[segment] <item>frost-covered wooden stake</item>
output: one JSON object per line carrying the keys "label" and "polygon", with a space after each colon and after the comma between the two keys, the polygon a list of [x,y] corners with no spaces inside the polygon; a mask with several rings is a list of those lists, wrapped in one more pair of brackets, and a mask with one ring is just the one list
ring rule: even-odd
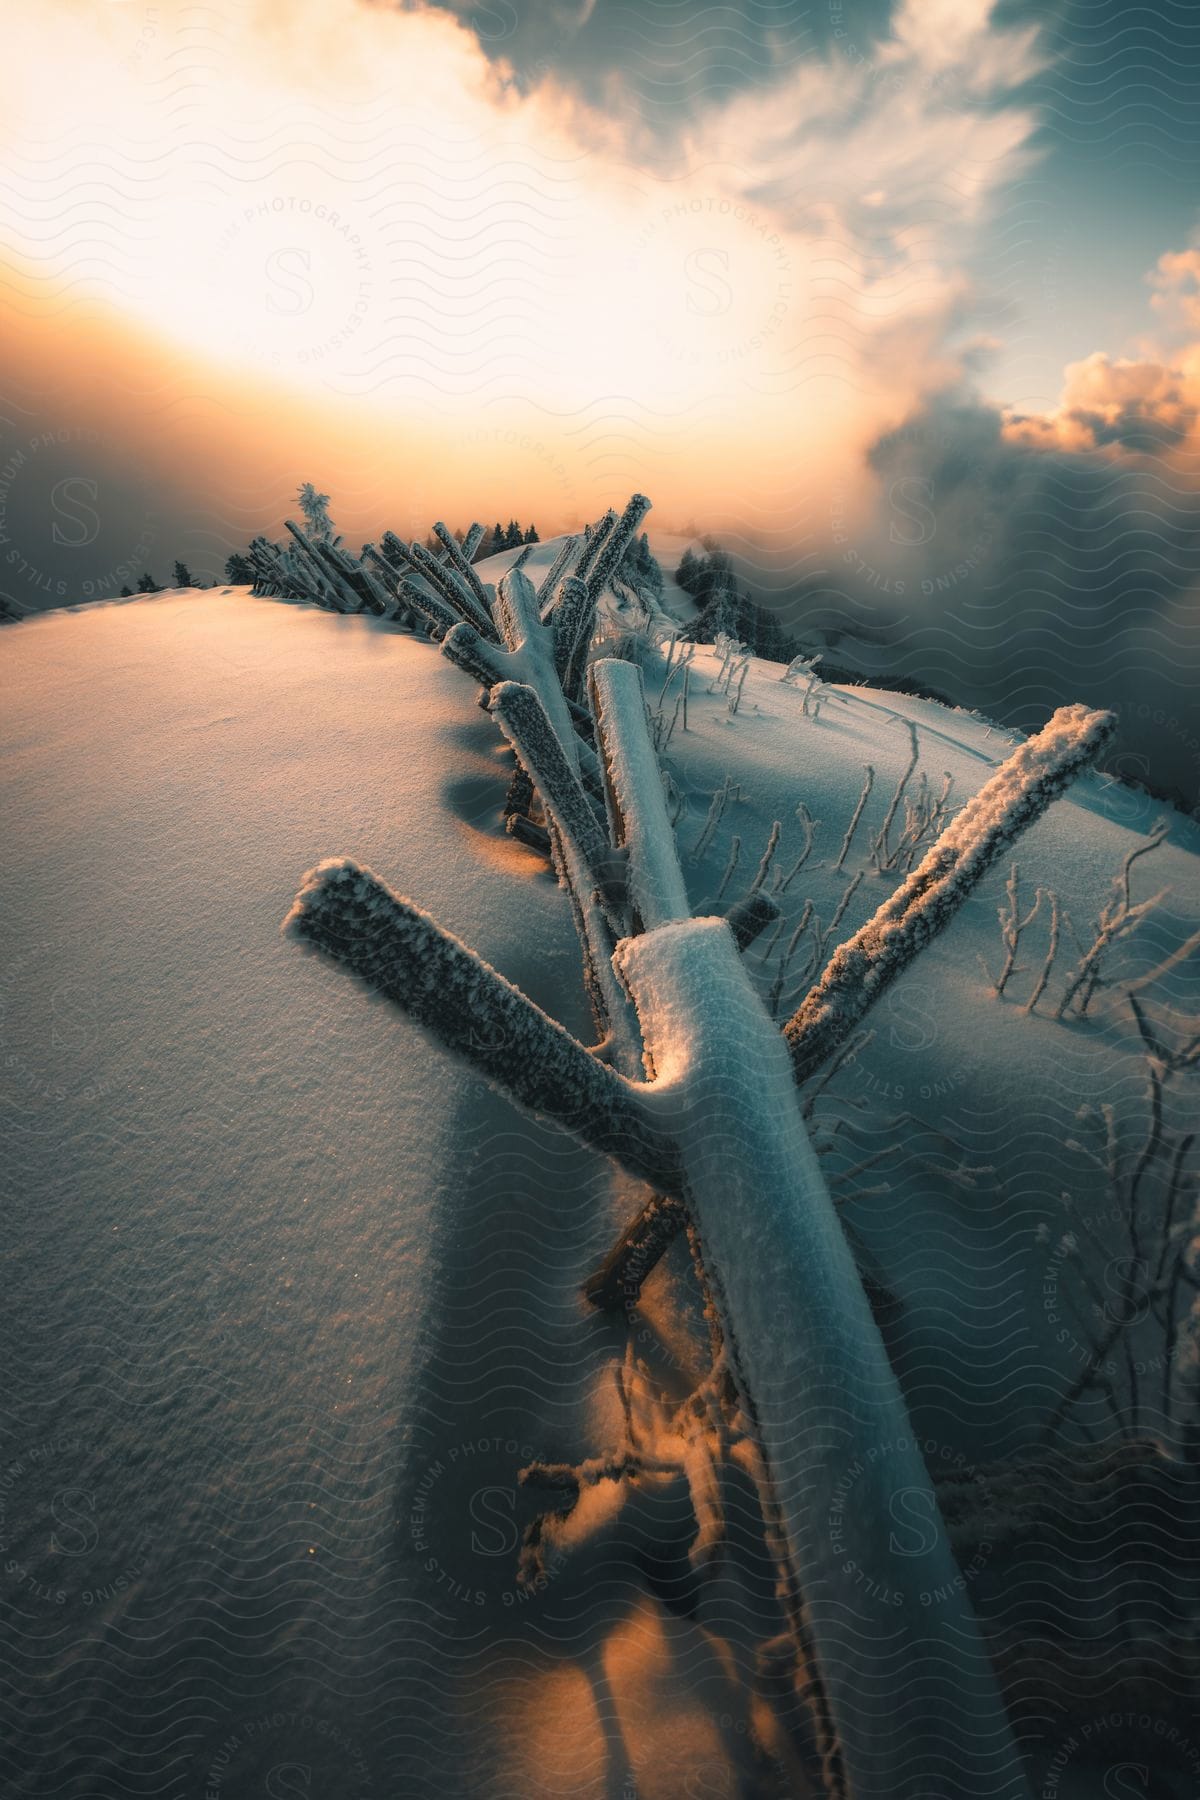
{"label": "frost-covered wooden stake", "polygon": [[284,931],[307,942],[348,969],[431,1031],[446,1048],[464,1057],[529,1112],[548,1118],[609,1156],[636,1177],[661,1186],[678,1187],[678,1155],[669,1139],[661,1135],[643,1087],[625,1078],[589,1052],[521,992],[408,899],[393,894],[377,876],[348,859],[328,859],[309,872],[283,924]]}
{"label": "frost-covered wooden stake", "polygon": [[1058,709],[1041,732],[1020,746],[964,807],[901,885],[864,926],[836,951],[824,974],[784,1027],[798,1083],[808,1078],[849,1035],[872,1004],[928,942],[947,925],[994,861],[1098,755],[1115,730],[1114,716],[1077,705]]}
{"label": "frost-covered wooden stake", "polygon": [[439,562],[424,546],[414,540],[407,548],[407,552],[417,572],[428,582],[429,586],[447,605],[469,621],[486,638],[494,640],[497,635],[486,602],[478,599],[472,587],[459,575],[457,570]]}
{"label": "frost-covered wooden stake", "polygon": [[579,538],[573,536],[564,538],[552,562],[538,586],[537,595],[541,615],[545,620],[548,608],[556,601],[559,581],[579,551]]}
{"label": "frost-covered wooden stake", "polygon": [[481,610],[486,614],[489,607],[488,595],[483,583],[471,563],[465,544],[461,547],[443,521],[438,520],[433,527],[434,533],[443,547],[446,564],[455,570],[468,589],[474,596]]}

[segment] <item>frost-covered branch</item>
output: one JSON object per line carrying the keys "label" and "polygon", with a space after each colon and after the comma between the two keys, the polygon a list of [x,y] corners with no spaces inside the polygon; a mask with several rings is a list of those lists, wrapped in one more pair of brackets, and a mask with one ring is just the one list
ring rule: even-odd
{"label": "frost-covered branch", "polygon": [[904,719],[910,737],[911,749],[910,759],[901,775],[887,810],[881,828],[871,845],[871,858],[877,869],[882,873],[892,869],[899,859],[899,846],[889,849],[889,836],[896,813],[918,761],[919,749],[916,727],[911,720]]}
{"label": "frost-covered branch", "polygon": [[836,860],[833,866],[837,870],[843,866],[855,833],[873,786],[875,772],[872,765],[866,764],[864,783]]}
{"label": "frost-covered branch", "polygon": [[795,816],[800,822],[804,839],[801,851],[788,873],[778,885],[778,890],[781,894],[787,891],[795,877],[804,866],[811,854],[816,830],[821,822],[813,820],[807,806],[803,801],[796,806]]}
{"label": "frost-covered branch", "polygon": [[1000,972],[992,984],[998,997],[1003,995],[1005,988],[1015,969],[1021,934],[1032,924],[1040,910],[1045,892],[1040,886],[1036,891],[1034,900],[1025,916],[1021,916],[1019,900],[1019,866],[1014,862],[1005,889],[1005,904],[998,908],[998,921],[1005,958]]}
{"label": "frost-covered branch", "polygon": [[727,772],[722,785],[713,795],[703,828],[690,854],[691,861],[698,862],[709,847],[724,815],[725,810],[730,801],[740,798],[740,784],[733,784]]}
{"label": "frost-covered branch", "polygon": [[578,570],[586,582],[589,594],[595,603],[619,566],[629,545],[651,507],[651,501],[643,494],[635,493],[627,503],[619,519],[615,520],[597,545],[587,545]]}
{"label": "frost-covered branch", "polygon": [[318,585],[323,585],[331,597],[336,610],[352,613],[360,610],[361,601],[335,564],[321,552],[329,546],[322,546],[310,538],[290,519],[284,521],[286,529],[291,536],[299,553],[307,562]]}
{"label": "frost-covered branch", "polygon": [[615,509],[609,508],[600,520],[586,533],[573,570],[581,578],[585,578],[589,575],[599,553],[616,523],[618,516]]}
{"label": "frost-covered branch", "polygon": [[823,976],[784,1028],[798,1081],[804,1081],[852,1031],[870,1006],[929,941],[947,925],[998,856],[1021,834],[1098,754],[1114,732],[1114,716],[1073,705],[1057,711],[1040,734],[1021,745],[958,814],[892,896],[858,932],[835,952]]}
{"label": "frost-covered branch", "polygon": [[1043,964],[1024,1010],[1030,1014],[1034,1013],[1048,983],[1058,949],[1062,914],[1058,894],[1053,890],[1049,890],[1050,920],[1046,954]]}
{"label": "frost-covered branch", "polygon": [[1145,901],[1133,903],[1130,885],[1133,862],[1161,846],[1169,828],[1163,822],[1143,844],[1135,846],[1127,855],[1114,882],[1114,893],[1101,912],[1093,942],[1083,951],[1079,962],[1070,974],[1054,1016],[1059,1020],[1072,1011],[1076,1017],[1084,1017],[1098,987],[1104,983],[1102,960],[1112,946],[1129,936],[1147,915],[1159,905],[1169,891],[1166,887]]}
{"label": "frost-covered branch", "polygon": [[563,580],[558,601],[550,620],[553,633],[555,666],[564,690],[575,696],[580,691],[576,671],[585,655],[594,610],[589,599],[586,584],[577,576],[568,576]]}

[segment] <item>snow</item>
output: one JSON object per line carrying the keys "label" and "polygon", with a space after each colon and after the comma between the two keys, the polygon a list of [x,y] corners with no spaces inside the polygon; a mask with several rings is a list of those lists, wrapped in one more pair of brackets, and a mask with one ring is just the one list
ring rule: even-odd
{"label": "snow", "polygon": [[[437,1745],[437,1706],[419,1754],[410,1743],[414,1665],[396,1648],[420,1626],[438,1654],[438,1617],[462,1618],[420,1569],[408,1526],[397,1541],[394,1484],[406,1441],[422,1464],[443,1441],[409,1402],[433,1329],[424,1298],[441,1273],[440,1239],[473,1228],[476,1256],[454,1258],[467,1283],[505,1279],[515,1252],[509,1215],[496,1236],[457,1199],[505,1143],[530,1143],[524,1123],[390,1008],[364,1001],[338,969],[300,954],[278,929],[306,867],[337,849],[387,872],[569,1027],[587,1029],[573,930],[554,883],[494,828],[509,772],[467,682],[433,647],[367,622],[235,593],[171,594],[44,615],[12,627],[4,655],[3,1094],[6,1294],[0,1468],[29,1470],[4,1491],[3,1555],[30,1575],[3,1574],[5,1678],[22,1711],[7,1718],[0,1788],[32,1769],[33,1791],[100,1792],[111,1752],[130,1791],[162,1791],[232,1727],[289,1701],[352,1724],[384,1793]],[[71,1484],[94,1494],[99,1541],[93,1557],[51,1556],[53,1493]],[[503,1429],[496,1398],[483,1410],[446,1408],[455,1444]],[[314,1786],[341,1793],[338,1758],[318,1748]],[[555,1144],[545,1182],[568,1181],[573,1159]],[[609,1229],[600,1218],[575,1259],[597,1254]],[[126,1588],[107,1606],[82,1596],[121,1579]],[[528,1171],[526,1210],[536,1218],[537,1168]],[[67,1593],[61,1606],[34,1593],[33,1581]],[[566,1377],[533,1380],[540,1403]]]}
{"label": "snow", "polygon": [[[577,1291],[637,1202],[630,1185],[552,1126],[532,1124],[403,1016],[278,931],[307,869],[346,856],[413,901],[584,1043],[590,1026],[569,906],[544,864],[500,828],[512,757],[461,669],[396,627],[225,591],[169,593],[58,611],[5,628],[0,737],[6,788],[1,1085],[5,1146],[5,1396],[0,1413],[0,1647],[10,1688],[0,1782],[13,1792],[190,1794],[232,1731],[245,1792],[299,1742],[316,1792],[595,1796],[737,1790],[751,1778],[744,1735],[718,1721],[745,1718],[744,1671],[763,1584],[725,1585],[690,1613],[657,1575],[649,1531],[678,1529],[687,1486],[647,1497],[634,1540],[601,1541],[530,1596],[515,1586],[518,1534],[536,1503],[513,1487],[524,1462],[595,1455],[612,1406],[609,1367],[625,1331],[584,1308]],[[1110,1201],[1078,1144],[1080,1105],[1104,1102],[1131,1137],[1145,1116],[1145,1065],[1132,1017],[1106,1002],[1085,1022],[1051,1017],[1074,955],[1068,933],[1039,1011],[1023,1010],[1047,944],[1038,919],[998,1000],[1005,858],[877,1006],[872,1037],[812,1100],[821,1178],[901,1305],[888,1344],[925,1455],[989,1459],[1026,1440],[1078,1362],[1048,1283],[1063,1191],[1101,1224]],[[969,714],[878,690],[827,687],[816,719],[779,666],[751,661],[736,713],[717,682],[720,658],[697,650],[688,709],[663,755],[681,808],[676,831],[692,905],[716,892],[736,835],[744,846],[726,898],[749,887],[776,820],[782,837],[762,889],[785,909],[741,959],[765,999],[806,900],[824,930],[860,870],[835,943],[860,927],[901,878],[870,869],[869,852],[918,733],[921,766],[961,804],[1010,753],[1010,735]],[[1022,891],[1052,887],[1087,945],[1121,864],[1162,810],[1137,791],[1087,775],[1020,840]],[[1196,827],[1176,815],[1163,846],[1134,866],[1134,899],[1169,894],[1110,954],[1123,979],[1157,968],[1199,925]],[[680,1271],[666,1268],[647,1292],[644,1319],[686,1366],[692,1334]],[[96,1530],[73,1559],[54,1535],[57,1497],[92,1495]],[[671,613],[692,612],[669,578],[684,545],[655,535]],[[1169,974],[1174,1006],[1197,1011],[1194,957]],[[870,762],[877,775],[844,866],[836,862]],[[774,886],[804,845],[803,805],[817,822],[812,853],[785,892]],[[711,802],[729,775],[732,795],[696,856]],[[536,585],[559,548],[536,545],[524,569]],[[494,583],[517,551],[477,566]],[[261,1724],[290,1706],[309,1726]],[[644,685],[653,714],[663,681],[651,666]],[[784,977],[780,1016],[803,998]]]}

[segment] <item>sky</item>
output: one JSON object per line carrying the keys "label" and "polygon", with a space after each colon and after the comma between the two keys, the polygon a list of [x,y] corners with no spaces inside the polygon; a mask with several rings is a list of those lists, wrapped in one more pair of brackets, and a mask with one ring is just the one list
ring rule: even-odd
{"label": "sky", "polygon": [[[1195,653],[1197,421],[1200,356],[1200,11],[1075,0],[1051,6],[966,0],[758,0],[738,6],[670,0],[497,0],[398,6],[387,0],[41,0],[36,9],[5,2],[9,102],[0,121],[8,179],[0,191],[0,591],[17,611],[99,595],[180,558],[210,578],[256,530],[277,534],[302,479],[326,489],[347,539],[514,516],[548,536],[645,490],[659,526],[720,532],[755,586],[798,618],[827,616],[880,656],[991,665],[968,699],[1040,706],[1035,657],[1070,664],[1081,643],[1120,665],[1155,663],[1144,703],[1158,705]],[[1200,725],[1176,720],[1180,759],[1200,776]],[[1023,604],[1052,641],[1032,648]]]}

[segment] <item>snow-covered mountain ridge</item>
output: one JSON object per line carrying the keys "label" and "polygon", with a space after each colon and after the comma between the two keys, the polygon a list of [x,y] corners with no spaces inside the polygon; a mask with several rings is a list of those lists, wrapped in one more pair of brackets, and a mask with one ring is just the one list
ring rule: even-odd
{"label": "snow-covered mountain ridge", "polygon": [[[396,1741],[382,1719],[395,1670],[363,1647],[387,1620],[416,1616],[437,1660],[466,1591],[512,1613],[511,1559],[455,1559],[401,1529],[410,1560],[395,1567],[390,1495],[396,1433],[423,1479],[494,1417],[502,1444],[484,1459],[498,1487],[532,1451],[547,1456],[583,1433],[578,1390],[599,1409],[604,1345],[576,1293],[622,1210],[606,1167],[527,1122],[395,1015],[277,936],[302,870],[333,851],[358,858],[449,926],[579,1036],[588,1030],[570,914],[543,860],[500,829],[511,759],[465,678],[430,644],[386,624],[232,592],[168,594],[29,619],[6,633],[4,756],[10,796],[3,1088],[19,1195],[43,1194],[39,1208],[15,1207],[8,1256],[28,1333],[13,1349],[38,1404],[6,1419],[15,1454],[32,1434],[97,1438],[96,1382],[105,1388],[112,1511],[153,1548],[123,1597],[98,1611],[77,1595],[20,1625],[21,1634],[77,1626],[76,1668],[98,1668],[113,1640],[134,1647],[148,1704],[159,1659],[223,1622],[176,1623],[164,1648],[149,1629],[217,1545],[226,1592],[251,1609],[255,1669],[266,1679],[288,1665],[256,1600],[255,1564],[292,1544],[288,1506],[333,1555],[283,1578],[302,1652],[333,1682],[366,1663],[370,1751],[385,1772],[418,1764],[432,1793],[454,1751]],[[1081,1018],[1054,1018],[1129,851],[1147,845],[1159,810],[1132,788],[1086,776],[1036,826],[878,1006],[869,1040],[816,1093],[813,1126],[828,1178],[872,1268],[897,1302],[889,1342],[916,1424],[940,1455],[981,1462],[1025,1441],[1077,1368],[1084,1331],[1065,1305],[1064,1192],[1098,1235],[1113,1230],[1117,1205],[1092,1157],[1104,1151],[1104,1115],[1135,1154],[1147,1119],[1146,1057],[1124,989],[1167,962],[1198,925],[1195,828],[1182,818],[1131,867],[1132,902],[1170,890],[1102,964],[1109,979]],[[644,675],[691,903],[725,905],[748,886],[780,825],[764,881],[785,914],[746,954],[760,993],[782,1019],[821,960],[891,892],[923,816],[961,804],[1007,756],[1010,741],[983,721],[908,696],[810,685],[809,676],[700,647],[688,665],[647,650]],[[1044,890],[1002,997],[993,991],[1006,954],[996,916],[1014,860],[1020,918]],[[1155,1020],[1196,1011],[1194,958],[1142,992]],[[504,1296],[492,1323],[455,1346],[429,1296],[448,1296],[452,1321],[491,1287]],[[521,1741],[482,1703],[466,1716],[504,1743],[497,1783],[530,1781]],[[668,1677],[653,1730],[694,1734],[695,1685]],[[173,1418],[162,1475],[140,1473],[148,1404]],[[381,1509],[367,1520],[331,1500],[343,1462]],[[1053,893],[1064,922],[1042,997],[1026,1011],[1050,949]],[[235,1504],[248,1467],[261,1470],[263,1513]],[[487,1641],[498,1686],[518,1636]],[[64,1669],[57,1698],[87,1709],[86,1688]],[[1166,1084],[1167,1126],[1185,1118],[1178,1082]],[[704,1738],[703,1768],[726,1753]],[[94,1382],[77,1380],[86,1346]]]}

